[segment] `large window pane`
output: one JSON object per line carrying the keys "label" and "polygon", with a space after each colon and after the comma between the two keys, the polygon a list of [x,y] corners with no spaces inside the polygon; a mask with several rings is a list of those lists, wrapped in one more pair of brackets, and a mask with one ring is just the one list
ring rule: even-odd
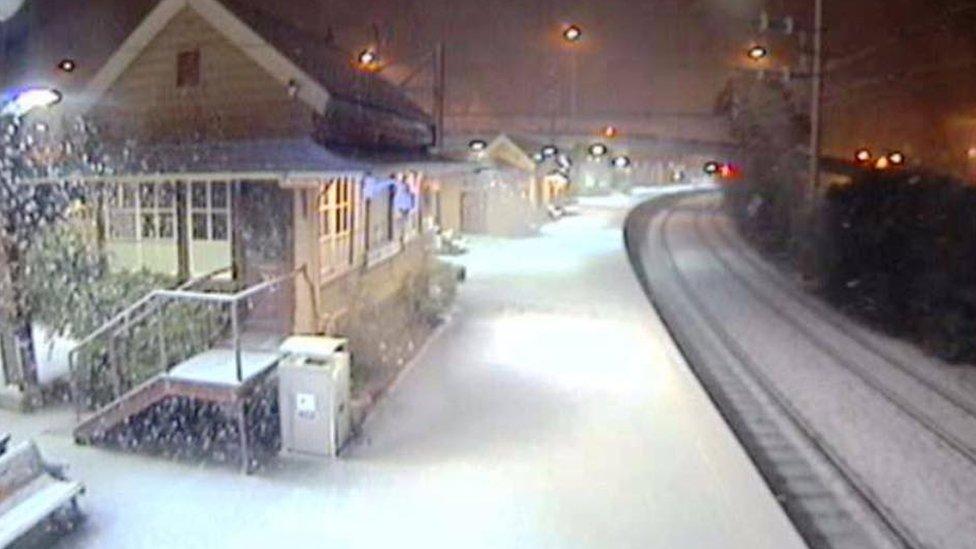
{"label": "large window pane", "polygon": [[206,209],[208,205],[207,202],[207,182],[192,182],[191,199],[191,207],[198,209]]}
{"label": "large window pane", "polygon": [[198,240],[208,240],[208,216],[204,213],[194,213],[191,217],[191,234],[193,239]]}
{"label": "large window pane", "polygon": [[229,236],[228,223],[227,215],[223,213],[214,213],[211,218],[212,220],[212,239],[222,241],[228,240]]}
{"label": "large window pane", "polygon": [[149,208],[154,208],[156,204],[155,185],[151,183],[143,183],[139,185],[140,207],[144,209]]}
{"label": "large window pane", "polygon": [[156,216],[153,214],[142,214],[141,219],[141,236],[145,239],[153,239],[157,237]]}
{"label": "large window pane", "polygon": [[123,184],[122,187],[122,206],[126,208],[134,208],[136,205],[136,190],[133,185]]}
{"label": "large window pane", "polygon": [[157,200],[160,208],[172,208],[175,204],[175,189],[172,183],[167,182],[159,185],[157,192]]}
{"label": "large window pane", "polygon": [[159,216],[159,224],[158,229],[160,238],[171,239],[175,237],[175,230],[174,215],[170,213],[161,213]]}
{"label": "large window pane", "polygon": [[228,184],[221,182],[211,183],[211,201],[213,208],[226,208],[228,205]]}

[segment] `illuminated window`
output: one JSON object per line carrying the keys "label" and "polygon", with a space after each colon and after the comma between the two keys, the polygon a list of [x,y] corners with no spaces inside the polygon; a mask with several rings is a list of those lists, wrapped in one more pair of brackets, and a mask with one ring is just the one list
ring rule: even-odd
{"label": "illuminated window", "polygon": [[200,84],[201,68],[201,58],[199,50],[188,51],[180,52],[177,57],[177,87],[181,88],[198,86]]}
{"label": "illuminated window", "polygon": [[335,180],[321,187],[318,203],[320,267],[322,276],[327,277],[343,271],[352,265],[353,243],[353,206],[355,198],[355,184],[354,180],[344,178]]}
{"label": "illuminated window", "polygon": [[366,244],[367,250],[374,250],[394,240],[394,206],[395,188],[391,186],[379,191],[367,201],[367,237]]}

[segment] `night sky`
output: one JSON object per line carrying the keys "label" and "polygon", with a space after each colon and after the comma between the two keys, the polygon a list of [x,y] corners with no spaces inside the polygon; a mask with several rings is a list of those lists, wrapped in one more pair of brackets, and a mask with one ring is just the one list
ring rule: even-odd
{"label": "night sky", "polygon": [[[784,59],[795,65],[810,42],[798,37],[761,39],[752,28],[763,3],[773,14],[796,14],[799,25],[809,27],[812,1],[696,0],[603,0],[598,2],[487,0],[296,0],[274,3],[256,0],[241,0],[270,11],[324,37],[331,32],[338,44],[354,52],[378,39],[381,54],[401,65],[390,70],[393,77],[427,52],[435,41],[444,40],[448,54],[448,112],[453,116],[477,115],[512,116],[543,113],[568,114],[570,107],[571,55],[577,56],[578,113],[593,115],[604,113],[709,113],[716,96],[735,68],[749,66],[742,53],[756,39],[771,43],[777,61],[769,61],[772,69]],[[832,59],[855,57],[827,79],[827,147],[842,152],[858,143],[905,148],[931,154],[947,147],[970,148],[942,130],[949,120],[962,127],[974,111],[973,57],[976,38],[976,3],[953,0],[877,0],[834,2],[826,1],[827,52]],[[32,79],[65,79],[50,69],[61,56],[77,58],[81,69],[67,78],[83,83],[154,5],[156,0],[28,0],[28,10],[8,25],[8,44],[16,65],[29,68]],[[572,21],[583,27],[587,39],[572,53],[558,39],[561,24]],[[29,28],[31,39],[18,41]],[[793,84],[802,91],[805,81]]]}

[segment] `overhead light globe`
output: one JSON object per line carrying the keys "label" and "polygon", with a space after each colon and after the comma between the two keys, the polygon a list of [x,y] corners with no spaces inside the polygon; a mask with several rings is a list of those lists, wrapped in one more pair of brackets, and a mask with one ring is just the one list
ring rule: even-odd
{"label": "overhead light globe", "polygon": [[623,155],[613,158],[612,163],[613,167],[619,169],[628,169],[631,165],[631,161],[629,157]]}
{"label": "overhead light globe", "polygon": [[14,116],[17,117],[25,115],[35,109],[49,107],[59,103],[62,99],[62,94],[57,90],[50,88],[29,88],[18,93],[10,100],[0,108],[0,115]]}
{"label": "overhead light globe", "polygon": [[601,157],[607,154],[609,150],[607,146],[601,143],[595,143],[590,146],[588,150],[590,155],[594,157]]}
{"label": "overhead light globe", "polygon": [[25,2],[25,0],[0,0],[0,23],[4,22],[10,19],[18,12]]}

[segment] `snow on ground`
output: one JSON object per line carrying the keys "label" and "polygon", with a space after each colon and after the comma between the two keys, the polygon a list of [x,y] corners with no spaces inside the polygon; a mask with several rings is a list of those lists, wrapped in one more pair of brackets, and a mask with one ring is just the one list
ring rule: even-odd
{"label": "snow on ground", "polygon": [[[724,328],[835,453],[866,483],[884,508],[895,515],[926,547],[972,547],[976,534],[976,463],[970,454],[976,446],[976,418],[943,395],[950,394],[970,408],[976,407],[976,398],[955,386],[966,379],[972,388],[976,372],[936,363],[902,343],[876,335],[846,318],[808,309],[792,294],[781,290],[766,271],[756,269],[743,255],[744,242],[733,248],[721,239],[724,234],[736,239],[731,221],[719,214],[701,216],[696,231],[695,214],[709,211],[720,197],[710,196],[683,202],[665,231],[676,261],[694,291]],[[675,276],[665,262],[654,259],[667,252],[658,244],[652,245],[645,260],[648,271],[657,270],[660,278]],[[849,336],[857,332],[887,354],[904,361],[900,369]],[[935,425],[944,433],[940,439],[928,427]],[[845,368],[836,357],[850,361]],[[747,255],[755,261],[763,261],[755,254]],[[668,299],[668,292],[660,292],[660,299]]]}
{"label": "snow on ground", "polygon": [[0,425],[18,437],[35,436],[46,454],[71,463],[71,474],[89,485],[84,505],[90,520],[62,546],[179,547],[252,546],[433,547],[803,547],[802,542],[680,356],[644,296],[626,260],[620,227],[626,207],[584,207],[579,214],[549,225],[536,237],[509,240],[473,237],[469,254],[455,259],[469,269],[453,318],[424,350],[366,423],[364,435],[336,462],[286,457],[256,475],[244,478],[231,468],[191,465],[73,445],[69,436],[74,414],[51,410],[37,416],[20,416],[0,411]]}

